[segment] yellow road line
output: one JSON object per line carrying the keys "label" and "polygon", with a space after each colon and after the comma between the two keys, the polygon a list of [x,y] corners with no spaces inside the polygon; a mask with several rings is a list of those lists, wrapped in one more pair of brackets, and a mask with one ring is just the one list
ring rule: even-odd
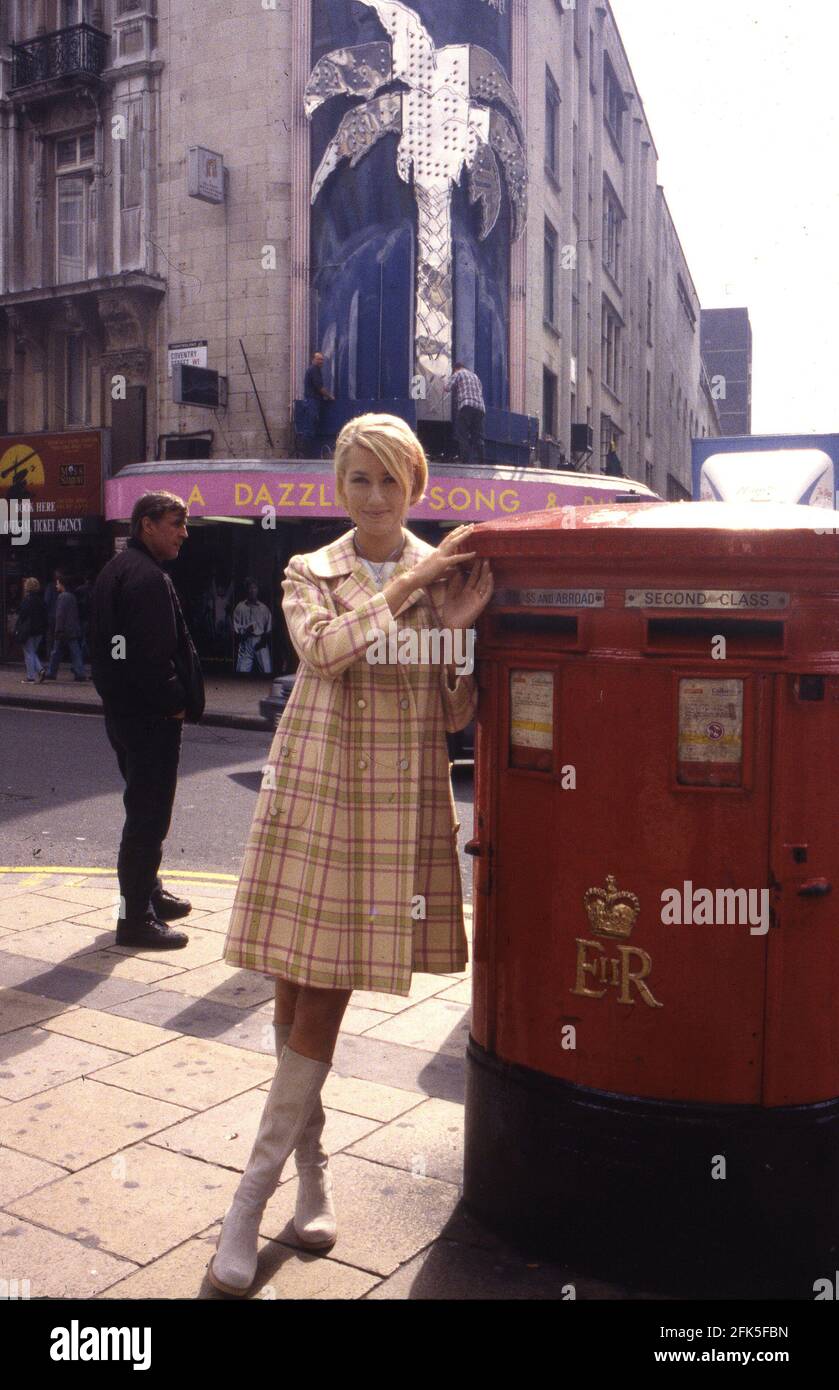
{"label": "yellow road line", "polygon": [[[76,866],[40,866],[20,867],[0,865],[0,874],[33,874],[45,876],[56,874],[70,874],[86,878],[94,876],[116,877],[116,869],[90,868],[80,868]],[[238,883],[238,876],[223,873],[177,870],[166,871],[166,877],[174,881],[185,880],[232,883]]]}

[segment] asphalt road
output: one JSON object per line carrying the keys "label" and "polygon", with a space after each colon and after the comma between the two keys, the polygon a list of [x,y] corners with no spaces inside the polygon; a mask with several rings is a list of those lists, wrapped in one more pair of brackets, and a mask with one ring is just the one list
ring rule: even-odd
{"label": "asphalt road", "polygon": [[[0,865],[26,867],[35,865],[114,868],[123,817],[121,777],[100,716],[0,707]],[[272,734],[185,725],[174,820],[164,849],[163,874],[176,868],[238,874],[263,763]],[[472,832],[472,767],[457,767],[453,783],[461,827],[459,838],[465,895],[471,893],[472,860],[461,851]]]}

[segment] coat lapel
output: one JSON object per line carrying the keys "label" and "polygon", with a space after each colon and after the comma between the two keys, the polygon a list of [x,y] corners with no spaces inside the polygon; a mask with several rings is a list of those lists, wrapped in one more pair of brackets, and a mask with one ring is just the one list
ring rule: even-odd
{"label": "coat lapel", "polygon": [[[330,579],[337,578],[341,581],[332,589],[333,596],[339,606],[345,609],[357,608],[379,592],[367,567],[356,553],[353,540],[353,531],[350,530],[331,544],[312,554],[309,559],[309,567],[317,577]],[[405,547],[392,577],[406,573],[433,549],[404,527]],[[424,596],[420,587],[410,595],[400,612],[404,612]]]}

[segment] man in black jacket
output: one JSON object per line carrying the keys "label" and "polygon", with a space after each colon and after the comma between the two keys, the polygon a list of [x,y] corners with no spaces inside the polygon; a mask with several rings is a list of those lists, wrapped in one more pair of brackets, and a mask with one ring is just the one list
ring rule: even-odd
{"label": "man in black jacket", "polygon": [[92,676],[105,708],[106,730],[126,783],[124,798],[126,817],[117,861],[121,900],[116,943],[166,948],[185,947],[188,936],[167,926],[166,921],[188,915],[192,904],[165,891],[158,874],[173,807],[184,718],[197,723],[205,710],[203,678],[172,581],[163,566],[176,558],[187,536],[185,503],[171,492],[146,493],[133,507],[128,548],[112,558],[98,576],[91,596],[90,637]]}

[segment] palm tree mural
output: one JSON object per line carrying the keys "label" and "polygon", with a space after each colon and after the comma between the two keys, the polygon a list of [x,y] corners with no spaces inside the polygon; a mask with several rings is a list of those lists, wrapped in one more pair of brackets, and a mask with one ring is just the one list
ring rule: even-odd
{"label": "palm tree mural", "polygon": [[[396,169],[401,180],[412,185],[417,208],[417,272],[415,310],[415,374],[425,386],[425,417],[444,417],[443,387],[452,367],[453,289],[452,190],[467,170],[470,202],[481,206],[480,239],[485,239],[496,224],[501,207],[502,191],[499,167],[503,168],[512,214],[512,237],[517,239],[526,223],[527,171],[519,102],[500,64],[488,50],[464,43],[437,48],[417,13],[399,0],[360,0],[375,11],[389,39],[335,50],[320,59],[308,78],[304,106],[309,119],[324,102],[340,94],[367,98],[346,113],[324,154],[312,183],[311,198],[313,205],[330,174],[346,159],[354,168],[383,136],[397,134]],[[402,90],[382,91],[398,81]]]}

